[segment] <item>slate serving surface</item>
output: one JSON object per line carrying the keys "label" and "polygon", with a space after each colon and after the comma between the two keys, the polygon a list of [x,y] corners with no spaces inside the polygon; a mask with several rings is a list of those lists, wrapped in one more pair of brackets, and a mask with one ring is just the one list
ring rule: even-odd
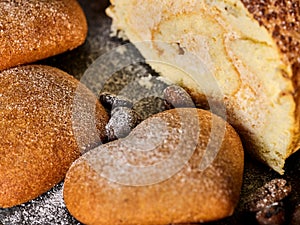
{"label": "slate serving surface", "polygon": [[[88,37],[84,45],[74,50],[55,57],[44,60],[38,63],[57,67],[73,75],[78,79],[83,80],[96,94],[100,91],[109,91],[117,93],[122,92],[132,98],[138,98],[140,111],[151,111],[151,107],[143,107],[142,100],[146,104],[149,99],[154,96],[159,96],[161,90],[165,87],[165,83],[158,78],[154,71],[142,61],[144,60],[134,48],[118,47],[127,43],[116,38],[110,37],[110,30],[111,20],[105,15],[104,10],[108,5],[107,0],[79,0],[86,14],[88,20],[89,30]],[[285,168],[286,172],[284,176],[279,175],[267,167],[255,161],[246,152],[245,159],[245,167],[244,178],[240,202],[233,216],[217,222],[206,223],[210,225],[255,225],[254,216],[248,213],[245,209],[245,202],[247,202],[250,194],[266,182],[274,178],[285,178],[292,186],[292,193],[288,200],[289,201],[287,212],[291,213],[296,204],[300,203],[300,186],[299,182],[300,168],[300,151],[288,159]],[[31,225],[35,225],[39,224],[48,225],[58,224],[63,225],[79,225],[80,223],[70,215],[64,205],[62,194],[63,181],[46,193],[38,198],[27,203],[10,209],[0,209],[0,225]],[[98,72],[99,76],[89,79],[85,72],[96,59],[105,55],[105,63],[98,68]],[[129,58],[135,58],[134,63],[126,66],[119,71],[117,71],[108,78],[102,79],[101,74],[111,66],[118,64],[124,64]],[[131,92],[125,92],[130,88]],[[144,112],[145,118],[148,112]]]}

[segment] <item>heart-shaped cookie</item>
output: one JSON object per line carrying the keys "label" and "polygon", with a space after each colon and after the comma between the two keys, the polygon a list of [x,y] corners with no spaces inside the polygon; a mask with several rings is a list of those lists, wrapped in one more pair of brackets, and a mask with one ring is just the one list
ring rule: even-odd
{"label": "heart-shaped cookie", "polygon": [[209,221],[223,218],[232,214],[239,199],[242,181],[244,158],[242,145],[239,137],[232,127],[225,121],[207,111],[193,108],[182,108],[169,110],[155,115],[142,122],[125,138],[102,145],[88,152],[75,161],[68,172],[64,184],[64,199],[67,207],[72,215],[84,224],[95,225],[104,225],[124,224],[128,225],[165,224]]}

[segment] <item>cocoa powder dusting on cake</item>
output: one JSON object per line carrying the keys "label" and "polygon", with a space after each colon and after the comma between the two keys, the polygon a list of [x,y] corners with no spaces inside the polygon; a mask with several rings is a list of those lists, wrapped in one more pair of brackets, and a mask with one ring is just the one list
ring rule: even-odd
{"label": "cocoa powder dusting on cake", "polygon": [[290,0],[286,1],[280,0],[241,0],[250,13],[253,14],[254,18],[270,32],[275,40],[281,51],[286,57],[285,60],[291,63],[292,65],[296,63],[300,64],[300,23],[300,4],[299,0]]}
{"label": "cocoa powder dusting on cake", "polygon": [[[299,92],[300,88],[300,77],[299,79],[300,71],[300,1],[298,0],[241,0],[242,2],[255,19],[271,33],[277,44],[279,48],[282,53],[282,60],[292,66],[292,80],[294,88],[293,96],[295,100],[296,104],[295,115],[295,124],[300,124],[300,96]],[[299,142],[300,135],[296,135],[294,139],[295,145],[294,149],[298,149],[300,147]],[[300,129],[298,125],[296,133],[300,133]]]}

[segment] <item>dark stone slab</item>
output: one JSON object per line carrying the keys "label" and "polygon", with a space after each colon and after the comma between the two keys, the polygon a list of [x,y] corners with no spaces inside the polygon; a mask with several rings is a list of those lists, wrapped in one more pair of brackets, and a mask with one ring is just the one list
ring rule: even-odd
{"label": "dark stone slab", "polygon": [[[73,75],[87,85],[97,96],[100,92],[107,91],[117,94],[121,94],[132,99],[136,106],[143,105],[140,101],[147,99],[160,99],[163,90],[166,86],[165,82],[160,80],[155,72],[144,62],[143,58],[135,48],[127,42],[121,40],[114,37],[110,37],[110,30],[111,20],[105,15],[104,10],[108,5],[108,2],[103,0],[79,0],[86,13],[89,26],[89,31],[87,40],[82,46],[72,51],[38,62],[39,63],[57,67]],[[249,199],[249,195],[265,183],[274,178],[285,178],[292,186],[292,193],[288,200],[289,204],[288,210],[292,211],[296,204],[300,203],[300,186],[299,182],[300,172],[300,152],[293,155],[287,160],[286,167],[286,174],[281,176],[267,167],[254,160],[247,154],[245,156],[245,170],[241,198],[238,206],[233,216],[217,222],[207,223],[209,225],[256,225],[254,216],[248,213],[245,208],[245,204]],[[63,183],[61,183],[54,188],[38,198],[25,204],[9,209],[0,209],[0,224],[7,225],[33,225],[37,224],[50,225],[56,224],[65,225],[80,225],[68,212],[64,204],[62,194]],[[118,67],[118,65],[122,65],[119,71],[110,70],[110,68]],[[146,118],[148,115],[142,115]]]}

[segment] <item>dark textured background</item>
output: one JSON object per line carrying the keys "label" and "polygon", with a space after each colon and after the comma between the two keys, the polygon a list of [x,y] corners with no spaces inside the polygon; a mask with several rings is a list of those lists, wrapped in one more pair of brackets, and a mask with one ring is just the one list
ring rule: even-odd
{"label": "dark textured background", "polygon": [[[117,93],[125,89],[123,87],[134,87],[129,94],[134,97],[137,92],[140,100],[143,95],[145,102],[154,95],[159,95],[165,84],[158,79],[156,74],[144,63],[142,58],[136,50],[131,48],[120,51],[112,51],[117,47],[125,43],[118,39],[110,37],[110,28],[111,20],[105,15],[104,10],[108,5],[107,0],[79,0],[87,16],[89,27],[89,31],[87,40],[84,45],[74,50],[38,63],[45,64],[57,67],[75,76],[76,78],[81,79],[86,70],[99,56],[106,55],[108,57],[105,64],[98,71],[99,76],[90,80],[86,78],[85,83],[96,93],[103,90]],[[287,214],[291,213],[296,204],[300,203],[300,186],[299,182],[300,168],[300,152],[290,157],[287,161],[284,176],[279,175],[267,167],[253,160],[246,153],[245,158],[245,169],[244,178],[240,202],[233,216],[218,222],[208,223],[210,225],[255,225],[254,215],[248,213],[245,209],[245,204],[249,199],[249,195],[266,182],[274,178],[285,178],[292,186],[292,193],[287,200]],[[62,197],[62,182],[47,193],[28,203],[9,209],[0,209],[0,222],[4,225],[17,225],[21,224],[32,225],[38,224],[49,225],[53,224],[70,225],[76,225],[81,224],[69,215],[64,205]],[[107,80],[103,81],[101,74],[112,64],[124,63],[129,58],[133,58],[138,59],[136,63],[129,65],[116,73]],[[152,87],[146,88],[139,81],[144,78],[152,83]],[[142,106],[140,110],[145,110]],[[151,111],[151,107],[146,109]]]}

